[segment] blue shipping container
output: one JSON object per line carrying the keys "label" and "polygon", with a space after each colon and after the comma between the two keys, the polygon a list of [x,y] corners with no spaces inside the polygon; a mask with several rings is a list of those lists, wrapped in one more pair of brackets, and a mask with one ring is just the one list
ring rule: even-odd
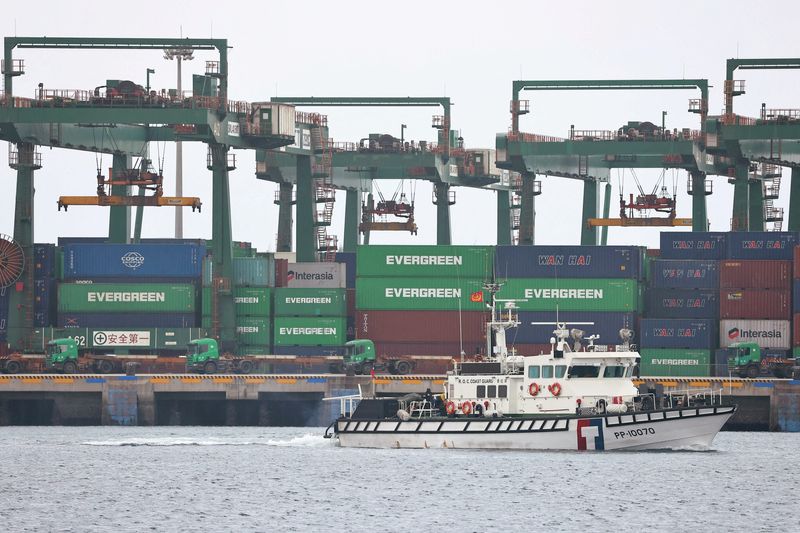
{"label": "blue shipping container", "polygon": [[717,289],[719,285],[719,262],[712,260],[669,260],[659,259],[651,261],[650,272],[651,287],[657,288]]}
{"label": "blue shipping container", "polygon": [[720,232],[660,232],[660,250],[662,259],[695,259],[720,260],[725,258],[727,237],[730,233]]}
{"label": "blue shipping container", "polygon": [[640,322],[640,339],[639,343],[642,348],[675,348],[698,349],[715,349],[717,338],[717,321],[713,319],[675,319],[643,318]]}
{"label": "blue shipping container", "polygon": [[201,274],[202,262],[205,252],[205,247],[197,244],[181,244],[177,245],[153,244],[70,244],[63,247],[64,280],[110,278],[199,278]]}
{"label": "blue shipping container", "polygon": [[794,247],[798,244],[798,233],[794,232],[731,232],[727,240],[727,258],[729,259],[793,260]]}
{"label": "blue shipping container", "polygon": [[[800,280],[796,279],[793,282],[793,298],[792,303],[793,309],[793,313],[800,313]],[[797,340],[800,341],[800,339]],[[797,343],[800,344],[800,342]]]}
{"label": "blue shipping container", "polygon": [[636,246],[497,246],[495,256],[495,275],[499,278],[612,278],[641,279],[643,271],[642,265],[644,249]]}
{"label": "blue shipping container", "polygon": [[48,279],[34,279],[34,313],[33,318],[35,327],[42,327],[51,326],[52,318],[55,307],[55,303],[52,295],[55,294],[56,286],[56,281],[52,278]]}
{"label": "blue shipping container", "polygon": [[8,317],[9,295],[9,288],[0,288],[0,341],[5,341],[7,337]]}
{"label": "blue shipping container", "polygon": [[54,278],[56,273],[56,249],[54,244],[34,244],[34,276],[41,279],[48,278]]}
{"label": "blue shipping container", "polygon": [[56,326],[64,328],[78,327],[99,328],[160,327],[167,328],[181,328],[198,327],[195,313],[62,313],[58,313]]}
{"label": "blue shipping container", "polygon": [[719,291],[696,289],[649,289],[646,293],[647,318],[719,318]]}
{"label": "blue shipping container", "polygon": [[[636,313],[614,312],[559,312],[557,321],[564,322],[569,327],[573,327],[585,331],[584,338],[595,334],[599,335],[599,339],[594,342],[599,345],[614,345],[622,343],[618,331],[623,328],[637,331]],[[520,327],[508,330],[506,334],[508,344],[548,344],[555,328],[556,315],[552,312],[518,312]],[[543,323],[543,324],[531,324],[532,322]],[[592,321],[593,325],[585,324]]]}
{"label": "blue shipping container", "polygon": [[355,288],[356,278],[356,252],[339,252],[335,254],[335,262],[344,264],[345,266],[346,288]]}

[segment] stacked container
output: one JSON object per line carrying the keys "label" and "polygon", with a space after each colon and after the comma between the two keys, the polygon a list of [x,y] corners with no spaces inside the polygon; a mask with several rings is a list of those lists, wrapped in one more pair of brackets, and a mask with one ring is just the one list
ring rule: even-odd
{"label": "stacked container", "polygon": [[56,257],[56,248],[54,244],[34,244],[34,313],[33,317],[34,327],[43,327],[52,325],[54,321],[56,302],[54,295],[57,286],[56,275],[57,262]]}
{"label": "stacked container", "polygon": [[[792,338],[793,354],[794,357],[800,357],[800,246],[795,246],[794,251],[793,276],[793,298],[792,302],[793,322],[793,334]],[[1,307],[0,312],[2,311]]]}
{"label": "stacked container", "polygon": [[379,355],[447,355],[458,356],[463,349],[468,355],[485,352],[485,322],[488,318],[482,288],[483,282],[492,279],[493,261],[493,248],[485,246],[401,246],[370,245],[359,247],[356,260],[356,314],[355,327],[356,337],[369,339],[374,342]]}
{"label": "stacked container", "polygon": [[346,290],[342,288],[287,288],[275,288],[273,341],[275,353],[294,355],[317,355],[321,353],[338,353],[346,340]]}
{"label": "stacked container", "polygon": [[0,287],[0,344],[7,343],[8,318],[10,287]]}

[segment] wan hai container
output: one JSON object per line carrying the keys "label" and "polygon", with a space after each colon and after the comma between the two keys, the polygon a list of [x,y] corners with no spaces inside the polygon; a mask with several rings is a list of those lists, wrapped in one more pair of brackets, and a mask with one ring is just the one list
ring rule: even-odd
{"label": "wan hai container", "polygon": [[612,278],[641,279],[644,248],[633,246],[497,246],[495,257],[495,275],[501,278]]}
{"label": "wan hai container", "polygon": [[716,319],[670,319],[648,318],[640,320],[640,339],[639,343],[642,348],[675,348],[698,349],[714,349],[716,342]]}
{"label": "wan hai container", "polygon": [[650,278],[652,288],[709,289],[716,290],[719,286],[719,262],[714,260],[669,260],[660,259],[651,261],[650,268]]}
{"label": "wan hai container", "polygon": [[720,263],[720,288],[740,288],[777,289],[786,290],[791,288],[792,278],[792,261],[770,260],[725,260]]}
{"label": "wan hai container", "polygon": [[725,258],[728,232],[661,232],[660,237],[661,259],[689,259],[720,260]]}
{"label": "wan hai container", "polygon": [[647,309],[647,316],[655,318],[719,318],[719,291],[713,290],[687,289],[651,289],[646,293]]}
{"label": "wan hai container", "polygon": [[516,307],[521,311],[589,311],[630,312],[638,310],[639,286],[636,280],[614,279],[518,279],[509,278],[498,293],[498,299],[510,299],[519,300]]}
{"label": "wan hai container", "polygon": [[798,233],[794,232],[730,232],[727,241],[727,259],[782,260],[792,261],[794,253],[794,248],[798,243]]}
{"label": "wan hai container", "polygon": [[490,279],[493,271],[494,257],[494,247],[482,246],[419,245],[415,246],[380,245],[366,245],[357,247],[357,277],[373,276],[388,277],[446,277],[455,279],[468,278]]}

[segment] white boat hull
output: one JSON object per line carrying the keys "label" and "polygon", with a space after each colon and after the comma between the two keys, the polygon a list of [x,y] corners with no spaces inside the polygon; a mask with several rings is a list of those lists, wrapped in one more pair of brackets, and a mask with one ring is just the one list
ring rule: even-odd
{"label": "white boat hull", "polygon": [[519,449],[524,450],[640,450],[663,449],[707,449],[724,424],[735,413],[735,406],[681,408],[630,414],[583,417],[551,417],[451,418],[415,419],[404,422],[397,419],[370,420],[338,419],[335,425],[335,435],[341,447],[387,448]]}

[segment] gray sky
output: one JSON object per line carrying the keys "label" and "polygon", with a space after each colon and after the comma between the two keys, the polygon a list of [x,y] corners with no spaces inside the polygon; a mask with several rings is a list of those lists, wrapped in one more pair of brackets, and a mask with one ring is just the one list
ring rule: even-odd
{"label": "gray sky", "polygon": [[[796,28],[800,5],[793,1],[646,2],[320,2],[237,2],[147,3],[130,10],[92,2],[38,1],[36,6],[17,1],[4,6],[0,28],[4,36],[159,37],[227,38],[230,46],[230,99],[256,101],[276,96],[449,96],[454,101],[453,122],[470,148],[494,147],[496,133],[508,130],[512,79],[708,78],[711,84],[710,114],[720,114],[726,57],[800,57]],[[699,117],[686,111],[688,99],[699,97],[695,91],[647,91],[640,93],[584,92],[525,93],[533,111],[521,119],[521,130],[565,137],[572,123],[578,129],[615,129],[630,120],[660,122],[662,109],[668,111],[667,126],[699,128]],[[15,80],[15,95],[32,97],[39,81],[51,89],[92,89],[110,79],[130,79],[144,85],[146,68],[155,68],[150,84],[156,89],[176,87],[176,66],[154,51],[127,52],[15,50],[15,58],[25,59],[26,74]],[[94,154],[46,148],[42,150],[43,168],[36,173],[36,242],[55,242],[58,236],[101,236],[107,233],[108,209],[97,207],[74,207],[67,213],[56,211],[58,195],[94,195],[96,159]],[[255,180],[254,152],[237,151],[238,169],[231,174],[234,238],[252,242],[261,250],[274,250],[277,227],[276,184]],[[327,113],[334,141],[356,141],[370,133],[390,133],[399,137],[401,123],[407,124],[406,139],[436,140],[429,119],[436,109],[382,110],[347,108],[306,108]],[[544,177],[543,194],[537,198],[537,243],[578,244],[582,185],[570,180]],[[494,192],[457,188],[457,204],[451,208],[453,244],[494,244],[496,219]],[[770,108],[799,108],[798,71],[740,71],[736,77],[747,81],[747,93],[734,101],[737,113],[756,117],[762,101]],[[200,214],[184,211],[185,237],[211,237],[211,176],[205,165],[205,145],[184,143],[184,195],[201,197],[207,208]],[[416,183],[417,237],[401,233],[373,233],[372,243],[434,244],[437,236],[429,182]],[[732,188],[723,177],[716,177],[708,208],[712,230],[729,230]],[[0,233],[12,234],[15,172],[2,164],[0,174],[6,194],[0,195]],[[172,237],[174,215],[171,208],[145,209],[144,237]],[[658,245],[658,230],[611,228],[609,243]],[[686,173],[667,171],[668,187],[678,181],[678,216],[691,217],[691,199],[686,194]],[[150,146],[153,160],[164,150],[166,194],[174,192],[174,145]],[[184,88],[191,88],[191,73],[202,73],[210,52],[184,64]],[[334,230],[342,239],[344,194],[335,207]],[[652,187],[659,172],[638,172],[646,190]],[[788,171],[777,204],[788,209]],[[618,177],[612,174],[612,215],[618,198]],[[389,196],[398,184],[387,181],[380,188]],[[625,193],[635,192],[629,172],[625,177]],[[104,170],[112,163],[107,154],[100,163]]]}

